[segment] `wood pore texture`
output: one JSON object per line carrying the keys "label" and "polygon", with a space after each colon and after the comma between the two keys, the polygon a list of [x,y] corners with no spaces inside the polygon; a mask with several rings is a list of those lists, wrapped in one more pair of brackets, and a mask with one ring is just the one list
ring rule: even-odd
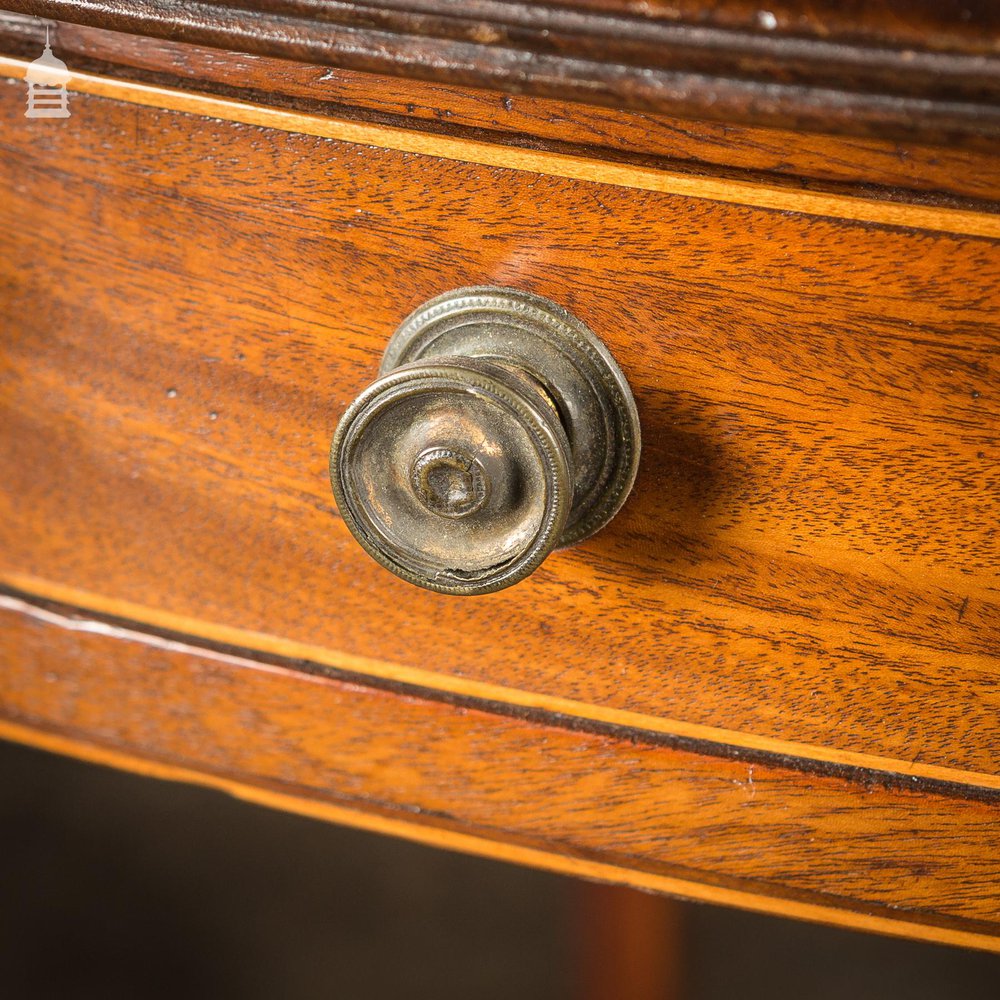
{"label": "wood pore texture", "polygon": [[[995,240],[950,229],[947,210],[928,228],[837,217],[836,211],[780,209],[630,186],[620,171],[612,184],[362,144],[251,124],[74,93],[67,128],[23,121],[23,81],[0,78],[0,587],[0,710],[6,735],[421,839],[655,889],[894,933],[1000,950],[1000,859],[998,438],[1000,434],[1000,261]],[[338,416],[374,377],[386,339],[411,309],[438,293],[467,284],[513,285],[556,300],[597,331],[625,371],[638,401],[645,447],[635,493],[610,527],[584,544],[552,555],[527,582],[499,594],[465,600],[416,590],[372,563],[343,527],[329,492],[326,455]]]}
{"label": "wood pore texture", "polygon": [[876,5],[825,0],[776,4],[769,11],[743,0],[722,4],[604,2],[517,3],[492,0],[392,0],[378,4],[245,0],[238,3],[179,0],[5,0],[11,11],[111,30],[305,62],[642,111],[665,112],[691,118],[886,138],[934,137],[937,143],[994,147],[1000,135],[1000,69],[997,10],[988,0],[961,4],[936,0]]}
{"label": "wood pore texture", "polygon": [[1000,194],[1000,162],[995,149],[974,150],[874,138],[846,137],[691,120],[670,116],[376,74],[204,47],[66,23],[49,24],[31,16],[0,13],[0,39],[6,53],[32,60],[43,45],[47,27],[56,49],[73,69],[239,99],[353,120],[380,122],[433,132],[638,163],[656,163],[666,168],[804,188],[860,193],[869,198],[891,198],[962,204],[967,198],[991,213]]}
{"label": "wood pore texture", "polygon": [[[868,778],[811,774],[786,765],[728,759],[651,740],[560,725],[559,720],[499,715],[491,706],[457,705],[284,668],[125,629],[0,596],[0,653],[8,665],[0,681],[5,716],[42,736],[53,728],[115,750],[104,760],[166,763],[222,787],[243,782],[257,790],[249,797],[323,816],[322,802],[333,804],[332,818],[350,822],[353,814],[366,814],[369,827],[524,862],[542,864],[593,877],[630,879],[639,886],[759,908],[761,898],[776,911],[973,946],[990,946],[1000,915],[997,806]],[[18,736],[0,721],[0,734]]]}

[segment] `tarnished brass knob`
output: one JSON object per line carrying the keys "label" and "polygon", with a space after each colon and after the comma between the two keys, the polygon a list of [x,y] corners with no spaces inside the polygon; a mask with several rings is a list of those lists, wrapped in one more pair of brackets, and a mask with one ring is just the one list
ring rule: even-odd
{"label": "tarnished brass knob", "polygon": [[606,348],[588,328],[555,303],[514,289],[480,287],[455,290],[425,303],[406,319],[391,338],[383,358],[380,378],[360,394],[338,423],[331,450],[331,483],[342,518],[363,547],[380,563],[410,583],[445,593],[478,594],[499,590],[523,579],[554,549],[584,539],[608,523],[624,502],[635,478],[639,453],[639,418],[626,380]]}

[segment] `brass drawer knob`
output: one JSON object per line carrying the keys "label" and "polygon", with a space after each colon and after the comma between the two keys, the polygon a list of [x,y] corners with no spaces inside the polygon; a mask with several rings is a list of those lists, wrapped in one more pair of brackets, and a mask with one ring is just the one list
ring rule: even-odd
{"label": "brass drawer knob", "polygon": [[622,506],[635,480],[640,444],[638,415],[628,383],[607,349],[587,327],[553,302],[515,289],[476,287],[452,291],[423,304],[403,322],[388,343],[377,380],[361,393],[340,420],[332,443],[330,465],[332,487],[342,518],[361,544],[378,562],[411,583],[446,594],[482,594],[502,589],[528,576],[552,550],[585,539],[606,525]]}

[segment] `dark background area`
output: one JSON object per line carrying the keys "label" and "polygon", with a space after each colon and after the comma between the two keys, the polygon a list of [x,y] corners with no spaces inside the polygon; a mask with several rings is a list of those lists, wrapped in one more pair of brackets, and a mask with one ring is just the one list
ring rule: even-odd
{"label": "dark background area", "polygon": [[684,1000],[834,1000],[896,997],[973,1000],[1000,997],[1000,957],[819,927],[697,904],[686,904],[437,850],[270,811],[208,790],[141,778],[0,742],[0,994],[5,1000],[210,998],[379,1000],[383,998],[563,1000],[644,997],[640,965],[650,965],[665,1000],[678,994],[669,984],[680,978]]}

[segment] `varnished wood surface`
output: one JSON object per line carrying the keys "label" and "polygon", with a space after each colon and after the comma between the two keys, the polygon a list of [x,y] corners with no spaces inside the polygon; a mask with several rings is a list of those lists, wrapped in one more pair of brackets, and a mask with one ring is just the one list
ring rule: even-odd
{"label": "varnished wood surface", "polygon": [[[654,0],[640,5],[631,0],[558,0],[534,4],[489,0],[467,0],[458,7],[447,0],[386,0],[379,6],[404,14],[422,13],[454,18],[460,25],[463,19],[482,18],[499,24],[501,28],[528,23],[541,31],[563,11],[578,15],[573,24],[580,29],[598,24],[579,15],[586,13],[598,13],[622,20],[613,23],[642,22],[751,32],[755,34],[819,39],[839,43],[862,42],[871,46],[911,47],[917,50],[988,54],[1000,51],[1000,14],[988,0],[909,0],[904,4],[892,2],[872,3],[861,0],[783,0],[767,5],[774,23],[763,17],[760,5],[752,0],[718,0],[709,5],[700,0]],[[223,5],[266,11],[291,10],[294,5],[287,0],[244,0],[234,3],[224,1]],[[363,4],[348,4],[356,10],[333,13],[329,20],[361,20],[370,8]]]}
{"label": "varnished wood surface", "polygon": [[658,4],[641,10],[619,3],[510,3],[480,0],[459,5],[441,0],[394,0],[390,3],[297,4],[277,1],[194,3],[183,0],[91,0],[5,0],[12,11],[102,28],[326,65],[695,118],[815,131],[898,138],[933,137],[936,143],[994,147],[1000,132],[1000,66],[995,39],[996,15],[983,6],[948,4],[932,13],[930,4],[894,9],[889,13],[859,13],[846,31],[844,14],[794,5],[776,13],[742,4],[734,22],[732,9],[715,13],[715,6],[669,10]]}
{"label": "varnished wood surface", "polygon": [[[955,208],[770,186],[762,183],[677,172],[658,166],[642,166],[567,153],[506,146],[480,139],[430,134],[421,131],[322,115],[296,113],[280,108],[84,73],[73,73],[69,90],[154,108],[251,125],[431,157],[657,192],[785,211],[978,236],[1000,237],[1000,216],[992,206]],[[23,80],[28,62],[0,55],[0,76]]]}
{"label": "varnished wood surface", "polygon": [[[628,0],[548,0],[551,6],[631,15],[654,20],[725,28],[776,32],[780,35],[813,37],[840,42],[863,42],[870,45],[910,45],[917,48],[989,53],[999,50],[1000,15],[991,0],[913,0],[873,3],[868,0],[775,0],[764,7],[751,0],[714,0],[709,5],[702,0],[649,0],[641,5]],[[766,10],[773,20],[763,17]]]}
{"label": "varnished wood surface", "polygon": [[77,73],[89,73],[195,90],[305,112],[433,131],[442,134],[648,164],[739,179],[898,200],[932,200],[959,205],[962,199],[996,199],[1000,193],[1000,158],[993,152],[876,139],[827,136],[706,121],[699,122],[588,105],[330,68],[62,23],[52,25],[24,15],[0,14],[0,43],[5,54],[31,60],[40,51],[48,26],[57,52]]}
{"label": "varnished wood surface", "polygon": [[[4,254],[0,275],[5,297],[0,438],[0,577],[34,594],[72,593],[73,601],[260,649],[308,652],[308,658],[381,676],[419,676],[420,683],[669,732],[987,787],[997,787],[998,510],[997,253],[991,240],[794,214],[408,154],[76,96],[71,129],[24,128],[19,86],[1,86]],[[356,546],[332,509],[325,455],[337,416],[370,379],[392,328],[419,302],[453,286],[487,282],[528,288],[570,307],[605,339],[635,387],[646,445],[637,491],[613,525],[589,543],[553,556],[530,581],[502,594],[467,601],[417,591],[376,567]]]}
{"label": "varnished wood surface", "polygon": [[494,706],[431,700],[417,691],[381,690],[350,679],[304,674],[300,670],[81,617],[75,609],[45,607],[0,595],[1,735],[76,751],[117,763],[175,776],[192,776],[263,801],[514,860],[701,898],[862,928],[1000,950],[1000,829],[996,796],[980,801],[914,788],[874,773],[839,776],[807,773],[777,761],[749,763],[614,732],[568,728],[557,718],[498,715]]}

